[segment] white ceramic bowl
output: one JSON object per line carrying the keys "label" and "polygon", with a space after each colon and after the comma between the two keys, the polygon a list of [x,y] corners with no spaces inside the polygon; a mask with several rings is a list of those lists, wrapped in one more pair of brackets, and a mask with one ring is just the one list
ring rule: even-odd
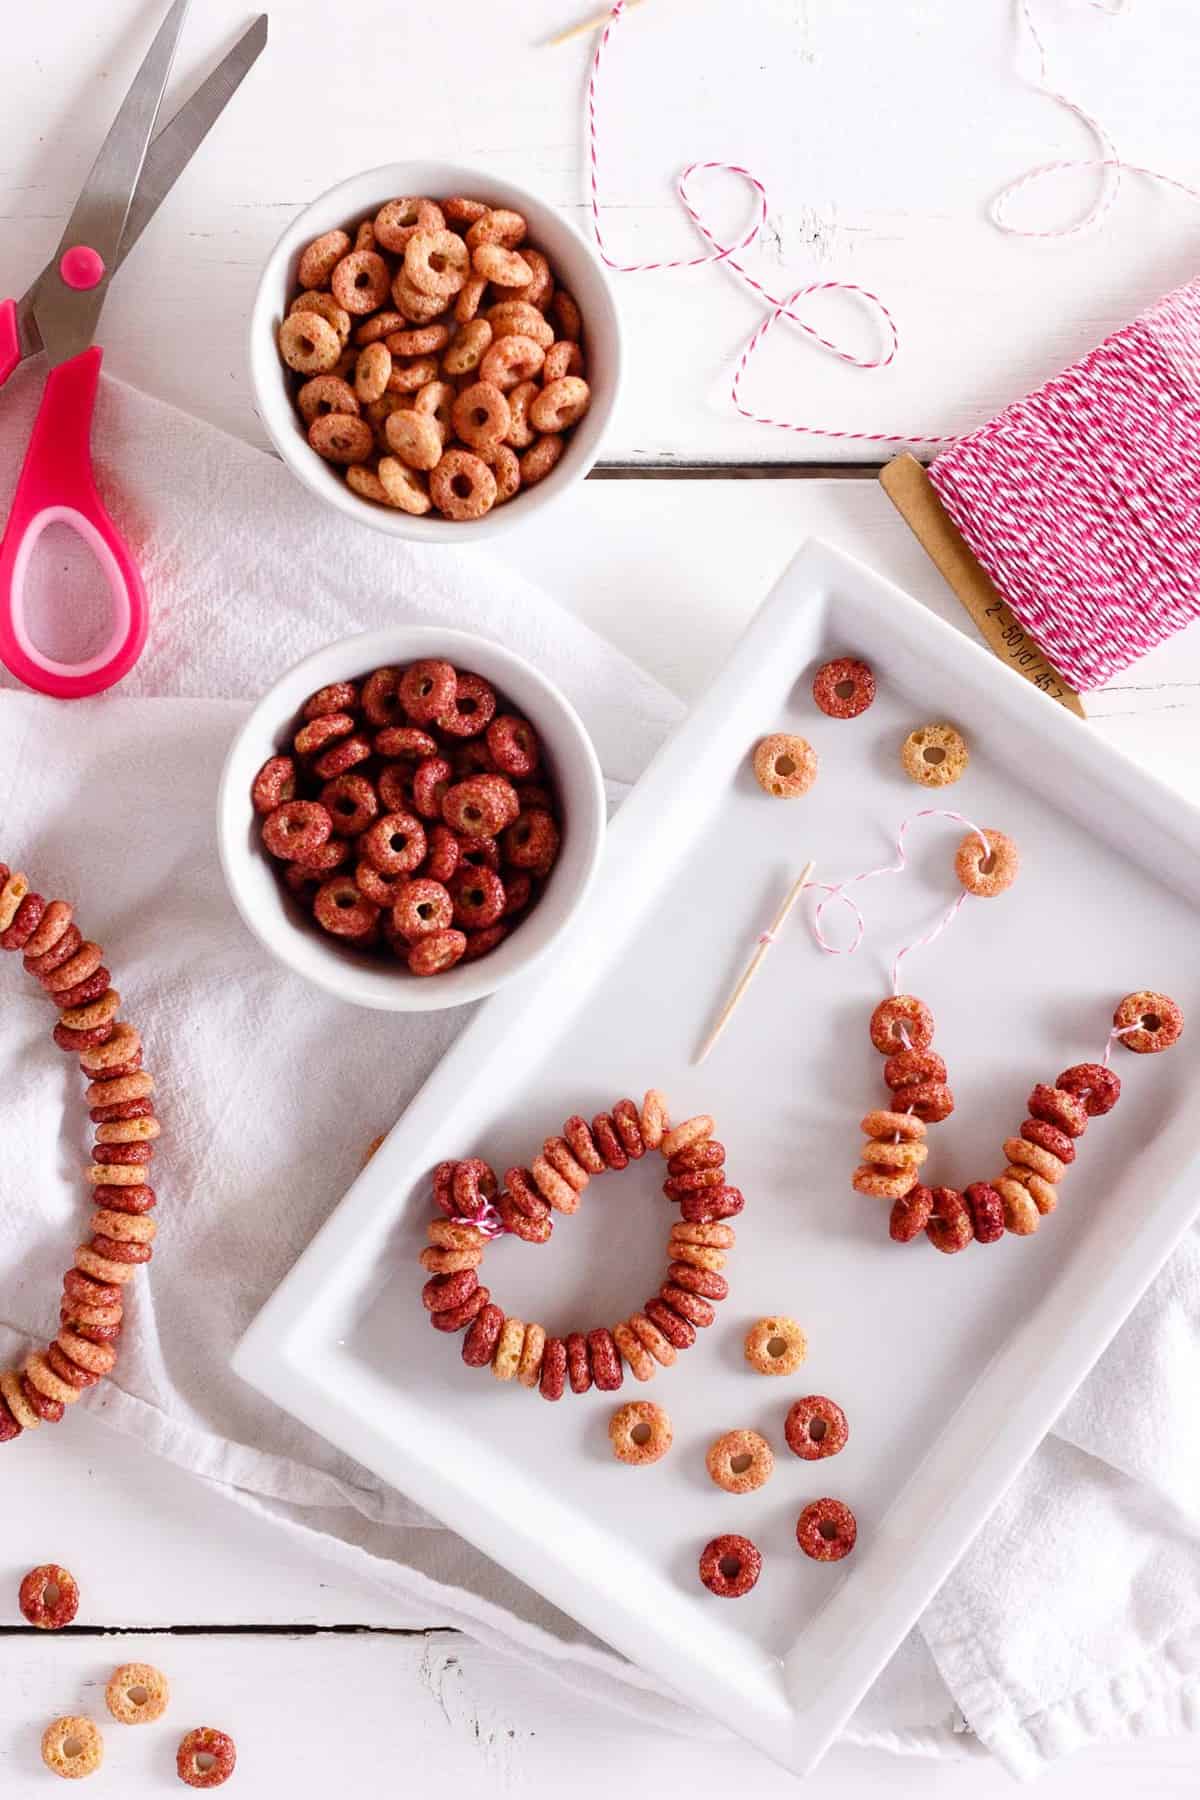
{"label": "white ceramic bowl", "polygon": [[[326,191],[291,222],[271,252],[258,287],[250,322],[249,362],[258,413],[283,461],[313,493],[345,514],[391,535],[424,542],[463,543],[502,531],[529,519],[584,478],[594,463],[617,396],[622,360],[619,320],[607,277],[587,241],[562,215],[530,191],[476,170],[435,161],[390,164],[349,178]],[[419,518],[361,499],[346,484],[341,472],[309,448],[275,341],[279,325],[297,288],[296,271],[302,249],[321,232],[354,223],[376,211],[387,199],[408,194],[439,196],[463,194],[518,211],[528,220],[531,241],[545,252],[559,281],[576,297],[582,317],[591,406],[568,438],[562,458],[548,477],[475,521],[450,521],[432,513]]]}
{"label": "white ceramic bowl", "polygon": [[[605,794],[597,757],[580,719],[563,695],[528,663],[491,641],[440,627],[400,627],[346,638],[313,654],[289,670],[259,701],[232,744],[222,773],[217,802],[217,835],[223,872],[232,897],[246,925],[279,960],[324,990],[358,1005],[393,1011],[441,1010],[488,995],[529,967],[564,929],[586,896],[601,852],[606,820]],[[443,658],[486,679],[534,726],[561,802],[562,843],[559,856],[537,905],[492,954],[432,977],[414,977],[399,960],[367,958],[344,947],[305,916],[279,881],[279,867],[264,849],[249,793],[257,771],[270,756],[288,750],[302,704],[317,689],[334,681],[359,678],[379,666],[405,664],[426,657]]]}

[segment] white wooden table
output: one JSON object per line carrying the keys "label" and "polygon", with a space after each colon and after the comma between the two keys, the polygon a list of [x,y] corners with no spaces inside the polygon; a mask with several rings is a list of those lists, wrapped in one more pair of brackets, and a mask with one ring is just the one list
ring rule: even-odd
{"label": "white wooden table", "polygon": [[[614,42],[604,179],[612,238],[629,258],[693,253],[671,191],[676,169],[695,156],[745,161],[766,179],[773,202],[763,267],[774,280],[844,276],[884,293],[905,340],[898,365],[882,377],[855,375],[780,334],[754,385],[775,411],[849,428],[956,431],[982,419],[1194,269],[1197,222],[1182,202],[1130,185],[1103,234],[1051,251],[997,236],[983,221],[983,198],[1032,160],[1090,153],[1081,129],[1020,79],[1006,0],[766,0],[735,10],[719,0],[647,0]],[[184,1716],[228,1725],[241,1744],[244,1794],[381,1794],[395,1789],[598,1796],[614,1791],[792,1792],[792,1780],[736,1743],[703,1744],[630,1722],[444,1630],[390,1632],[386,1603],[294,1549],[227,1499],[76,1414],[69,1429],[30,1440],[0,1489],[0,1792],[44,1792],[36,1739],[46,1717],[98,1706],[97,1685],[117,1660],[148,1659],[169,1669]],[[472,0],[366,0],[336,11],[314,0],[275,0],[268,54],[134,255],[108,303],[102,334],[114,372],[252,441],[264,441],[248,399],[242,343],[249,301],[266,248],[299,204],[346,172],[405,156],[436,154],[506,172],[583,217],[580,106],[588,44],[543,51],[537,41],[573,18],[572,0],[509,8]],[[618,284],[631,347],[629,387],[606,450],[609,467],[533,534],[505,539],[502,552],[687,698],[698,692],[800,539],[819,532],[873,563],[951,618],[959,615],[850,445],[773,433],[735,419],[724,403],[732,357],[759,315],[720,271],[631,277]],[[7,17],[0,141],[0,279],[18,290],[48,251],[161,8],[160,0],[63,0]],[[1116,21],[1045,0],[1056,75],[1106,118],[1129,158],[1197,178],[1193,96],[1200,81],[1200,26],[1192,0],[1157,0]],[[1200,790],[1200,637],[1158,651],[1094,702],[1095,727],[1195,797]],[[967,1760],[914,1768],[876,1752],[836,1749],[809,1783],[822,1800],[912,1791],[965,1800],[1000,1794],[1008,1779],[964,1743]],[[1189,1740],[1098,1749],[1051,1771],[1045,1794],[1196,1793],[1200,1747]],[[87,1573],[88,1627],[53,1639],[21,1629],[12,1599],[23,1568],[49,1557]],[[206,0],[195,7],[179,60],[189,88],[246,20],[241,0]],[[168,1740],[150,1731],[122,1738],[120,1786],[129,1799],[174,1788]],[[718,213],[736,225],[742,196],[714,191]]]}

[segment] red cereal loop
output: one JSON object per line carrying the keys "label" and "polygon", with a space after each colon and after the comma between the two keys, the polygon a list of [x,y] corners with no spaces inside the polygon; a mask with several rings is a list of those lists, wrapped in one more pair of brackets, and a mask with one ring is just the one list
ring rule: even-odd
{"label": "red cereal loop", "polygon": [[22,1373],[19,1378],[19,1388],[26,1402],[42,1422],[55,1423],[60,1422],[65,1413],[65,1403],[43,1393],[33,1385],[27,1374]]}
{"label": "red cereal loop", "polygon": [[813,698],[822,712],[835,719],[850,719],[859,716],[869,708],[876,696],[876,680],[868,664],[859,659],[844,657],[825,663],[817,672],[812,685]]}
{"label": "red cereal loop", "polygon": [[883,1077],[885,1085],[895,1093],[902,1088],[928,1083],[943,1084],[947,1081],[947,1067],[941,1056],[934,1052],[905,1049],[889,1057],[884,1066]]}
{"label": "red cereal loop", "polygon": [[975,1240],[982,1244],[989,1244],[1002,1238],[1005,1230],[1003,1200],[999,1193],[988,1183],[972,1183],[964,1190],[962,1198],[969,1216]]}
{"label": "red cereal loop", "polygon": [[433,1173],[432,1182],[432,1197],[436,1206],[447,1218],[453,1218],[457,1211],[453,1193],[453,1178],[458,1165],[453,1159],[438,1163]]}
{"label": "red cereal loop", "polygon": [[550,1401],[560,1400],[565,1390],[567,1375],[567,1353],[565,1341],[556,1337],[547,1337],[544,1344],[539,1383],[541,1397]]}
{"label": "red cereal loop", "polygon": [[481,1158],[470,1158],[454,1163],[451,1180],[455,1215],[470,1220],[476,1220],[485,1212],[487,1204],[495,1197],[498,1185],[494,1171]]}
{"label": "red cereal loop", "polygon": [[1184,1017],[1182,1010],[1174,1000],[1160,992],[1142,990],[1125,996],[1113,1014],[1113,1026],[1122,1034],[1118,1040],[1125,1048],[1139,1054],[1157,1054],[1173,1046],[1183,1033]]}
{"label": "red cereal loop", "polygon": [[471,674],[457,674],[454,704],[439,714],[436,723],[442,731],[457,738],[474,738],[485,732],[495,713],[497,701],[494,690],[478,676]]}
{"label": "red cereal loop", "polygon": [[82,1005],[105,994],[109,987],[111,976],[107,968],[101,966],[93,974],[67,989],[56,989],[53,993],[54,1003],[63,1011]]}
{"label": "red cereal loop", "polygon": [[45,915],[47,903],[41,895],[29,891],[21,900],[10,924],[0,935],[0,948],[9,951],[24,950]]}
{"label": "red cereal loop", "polygon": [[699,1560],[699,1577],[704,1586],[717,1597],[728,1598],[742,1597],[755,1586],[762,1569],[762,1555],[751,1540],[739,1534],[725,1534],[710,1541],[702,1551]]}
{"label": "red cereal loop", "polygon": [[395,901],[393,916],[395,928],[406,941],[411,943],[432,932],[445,930],[451,926],[453,917],[453,901],[445,886],[434,880],[422,878],[406,881]]}
{"label": "red cereal loop", "polygon": [[[668,1266],[667,1273],[670,1283],[710,1300],[719,1301],[727,1297],[729,1291],[728,1284],[723,1276],[716,1272],[694,1266],[686,1261],[671,1261]],[[672,1245],[673,1254],[677,1247]]]}
{"label": "red cereal loop", "polygon": [[1087,1127],[1088,1119],[1086,1108],[1080,1100],[1065,1090],[1039,1083],[1032,1091],[1027,1102],[1028,1111],[1034,1119],[1050,1124],[1074,1139],[1082,1136]]}
{"label": "red cereal loop", "polygon": [[437,754],[437,743],[435,737],[415,726],[387,726],[378,731],[374,739],[374,748],[378,755],[391,758],[420,760]]}
{"label": "red cereal loop", "polygon": [[592,1137],[605,1166],[609,1169],[619,1172],[627,1167],[629,1159],[621,1143],[611,1116],[602,1112],[593,1119],[591,1129]]}
{"label": "red cereal loop", "polygon": [[403,673],[399,682],[399,699],[407,716],[415,725],[431,724],[454,706],[457,687],[457,674],[450,662],[440,659],[424,659],[410,665]]}
{"label": "red cereal loop", "polygon": [[497,924],[485,929],[471,930],[466,933],[467,942],[463,958],[465,962],[475,961],[491,953],[509,934],[509,926]]}
{"label": "red cereal loop", "polygon": [[688,1173],[707,1170],[719,1167],[725,1162],[725,1146],[717,1140],[706,1138],[687,1145],[669,1158],[667,1166],[669,1174],[677,1177]]}
{"label": "red cereal loop", "polygon": [[487,746],[496,768],[504,774],[515,779],[525,779],[535,771],[540,759],[538,739],[531,725],[524,719],[512,714],[501,714],[494,719],[487,729]]}
{"label": "red cereal loop", "polygon": [[897,1091],[894,1097],[894,1104],[897,1110],[906,1110],[925,1123],[936,1123],[948,1118],[954,1111],[955,1103],[951,1089],[943,1082],[913,1083]]}
{"label": "red cereal loop", "polygon": [[351,682],[336,682],[317,690],[304,704],[302,715],[306,721],[334,713],[352,713],[358,705],[359,695],[357,684]]}
{"label": "red cereal loop", "polygon": [[481,1285],[458,1307],[430,1314],[430,1323],[435,1329],[448,1333],[452,1333],[465,1329],[490,1301],[490,1289]]}
{"label": "red cereal loop", "polygon": [[526,1242],[543,1243],[548,1242],[553,1230],[553,1219],[548,1206],[539,1216],[531,1216],[518,1206],[511,1194],[506,1191],[498,1195],[495,1205],[506,1230]]}
{"label": "red cereal loop", "polygon": [[28,970],[32,961],[53,949],[72,923],[72,907],[62,900],[53,900],[48,905],[40,923],[25,946],[25,966]]}
{"label": "red cereal loop", "polygon": [[379,802],[374,787],[364,775],[344,774],[327,782],[321,790],[320,803],[330,815],[335,833],[344,837],[361,835],[376,817],[379,811]]}
{"label": "red cereal loop", "polygon": [[410,878],[404,875],[384,877],[364,859],[356,864],[353,879],[360,893],[389,915],[399,900]]}
{"label": "red cereal loop", "polygon": [[697,1169],[667,1179],[663,1185],[663,1192],[668,1199],[681,1201],[690,1194],[703,1192],[709,1189],[726,1185],[724,1166],[713,1168]]}
{"label": "red cereal loop", "polygon": [[312,856],[328,839],[332,832],[332,821],[326,809],[313,801],[290,801],[281,805],[265,819],[262,828],[263,844],[274,857],[287,861],[303,861]]}
{"label": "red cereal loop", "polygon": [[470,1367],[487,1367],[491,1362],[504,1321],[504,1311],[497,1305],[490,1303],[481,1309],[467,1331],[462,1347],[462,1361]]}
{"label": "red cereal loop", "polygon": [[912,1241],[923,1232],[929,1220],[932,1209],[932,1191],[924,1185],[917,1185],[906,1195],[896,1200],[892,1206],[889,1224],[889,1234],[894,1241],[905,1243]]}
{"label": "red cereal loop", "polygon": [[678,1316],[700,1329],[711,1326],[716,1316],[712,1307],[703,1297],[668,1280],[661,1285],[659,1292],[662,1299]]}
{"label": "red cereal loop", "polygon": [[154,1116],[154,1102],[149,1098],[139,1098],[127,1101],[95,1106],[88,1111],[91,1122],[99,1124],[128,1121]]}
{"label": "red cereal loop", "polygon": [[[1056,1086],[1082,1102],[1089,1117],[1103,1116],[1113,1109],[1120,1097],[1122,1083],[1113,1070],[1097,1063],[1085,1063],[1071,1066],[1057,1077]],[[1073,1148],[1070,1155],[1062,1160],[1070,1161],[1074,1154]]]}
{"label": "red cereal loop", "polygon": [[586,1338],[588,1362],[592,1378],[598,1390],[607,1392],[619,1389],[623,1382],[623,1374],[619,1352],[611,1332],[606,1328],[597,1328],[588,1332]]}
{"label": "red cereal loop", "polygon": [[119,1305],[122,1301],[122,1288],[116,1284],[102,1283],[76,1269],[71,1269],[64,1275],[64,1293],[72,1300],[92,1306]]}
{"label": "red cereal loop", "polygon": [[1022,1123],[1020,1134],[1026,1141],[1043,1149],[1065,1164],[1070,1164],[1075,1160],[1076,1154],[1074,1143],[1066,1133],[1042,1120],[1028,1119]]}
{"label": "red cereal loop", "polygon": [[431,1314],[459,1307],[475,1292],[479,1284],[475,1269],[470,1268],[431,1277],[422,1287],[422,1304]]}
{"label": "red cereal loop", "polygon": [[531,1171],[514,1166],[505,1172],[505,1187],[509,1191],[513,1204],[523,1213],[530,1218],[540,1218],[549,1213],[550,1208],[538,1191]]}
{"label": "red cereal loop", "polygon": [[446,824],[457,833],[469,837],[495,837],[517,819],[520,809],[515,790],[507,779],[494,773],[481,773],[469,777],[449,788],[443,798],[442,811]]}
{"label": "red cereal loop", "polygon": [[676,1350],[686,1349],[694,1345],[696,1335],[694,1326],[671,1308],[660,1296],[656,1295],[644,1303],[642,1312],[662,1333]]}
{"label": "red cereal loop", "polygon": [[501,861],[499,848],[495,840],[485,837],[459,838],[460,865],[469,865],[475,869],[490,868],[498,873]]}
{"label": "red cereal loop", "polygon": [[252,786],[252,803],[255,811],[264,815],[271,813],[280,805],[294,798],[296,769],[294,760],[287,756],[276,756],[269,759],[259,771]]}
{"label": "red cereal loop", "polygon": [[380,909],[360,892],[353,879],[344,875],[323,883],[318,890],[313,903],[314,916],[325,931],[335,936],[352,940],[369,937],[376,929]]}
{"label": "red cereal loop", "polygon": [[1005,834],[994,828],[985,828],[982,835],[974,829],[963,838],[956,853],[955,870],[961,884],[967,892],[978,897],[996,897],[1012,886],[1020,870],[1020,854],[1015,842]]}
{"label": "red cereal loop", "polygon": [[641,1131],[639,1110],[633,1101],[626,1098],[617,1102],[612,1109],[612,1119],[623,1149],[629,1158],[637,1161],[646,1153]]}
{"label": "red cereal loop", "polygon": [[743,1210],[745,1203],[744,1195],[738,1188],[731,1186],[721,1186],[685,1196],[680,1204],[681,1217],[691,1223],[701,1224],[714,1223],[737,1215]]}
{"label": "red cereal loop", "polygon": [[920,1051],[928,1050],[934,1035],[934,1017],[928,1006],[916,996],[898,995],[879,1003],[872,1014],[869,1028],[872,1043],[881,1054],[891,1056],[901,1048],[910,1048]]}
{"label": "red cereal loop", "polygon": [[817,1561],[826,1562],[840,1560],[851,1552],[856,1542],[857,1528],[853,1513],[845,1504],[835,1499],[822,1498],[805,1507],[798,1520],[796,1530],[797,1541],[804,1554]]}
{"label": "red cereal loop", "polygon": [[355,722],[351,713],[320,714],[300,729],[293,740],[293,745],[298,757],[312,757],[353,732]]}
{"label": "red cereal loop", "polygon": [[588,1360],[588,1342],[584,1334],[576,1332],[568,1334],[565,1340],[567,1362],[568,1380],[573,1393],[586,1393],[592,1387],[592,1375]]}
{"label": "red cereal loop", "polygon": [[494,926],[503,914],[506,900],[506,890],[498,875],[486,868],[481,870],[467,869],[454,878],[450,890],[455,925],[468,930],[476,930]]}
{"label": "red cereal loop", "polygon": [[573,1155],[588,1174],[601,1174],[607,1166],[597,1147],[586,1121],[579,1115],[574,1115],[564,1123],[563,1134]]}
{"label": "red cereal loop", "polygon": [[4,1399],[0,1396],[0,1444],[12,1441],[21,1435],[22,1428],[12,1413]]}
{"label": "red cereal loop", "polygon": [[407,722],[399,691],[401,672],[398,668],[387,666],[373,671],[364,681],[361,692],[361,708],[368,724],[377,729]]}
{"label": "red cereal loop", "polygon": [[952,1255],[967,1247],[974,1237],[971,1214],[958,1191],[948,1187],[938,1187],[931,1190],[931,1214],[925,1229],[930,1242],[941,1252]]}
{"label": "red cereal loop", "polygon": [[526,872],[520,871],[514,873],[509,871],[505,880],[506,896],[504,917],[511,918],[523,911],[530,905],[535,895],[533,880]]}
{"label": "red cereal loop", "polygon": [[450,881],[457,869],[460,856],[459,839],[444,825],[436,825],[428,835],[428,852],[426,870],[428,877],[444,885]]}
{"label": "red cereal loop", "polygon": [[[59,1342],[50,1344],[45,1354],[45,1360],[52,1371],[74,1388],[81,1390],[94,1386],[99,1382],[105,1362],[105,1353],[100,1351],[99,1366],[94,1370],[82,1367],[66,1354]],[[74,1346],[79,1356],[85,1354],[81,1346]]]}
{"label": "red cereal loop", "polygon": [[[41,934],[36,931],[23,958],[23,968],[41,982],[46,975],[54,972],[77,952],[83,941],[81,932],[73,923],[69,923],[47,951],[34,956],[32,949]],[[47,912],[53,911],[53,905]]]}
{"label": "red cereal loop", "polygon": [[379,872],[387,876],[405,875],[417,869],[424,860],[426,853],[425,831],[420,819],[412,813],[397,811],[382,815],[361,837],[361,850],[367,861]]}
{"label": "red cereal loop", "polygon": [[818,1460],[840,1453],[848,1440],[848,1422],[842,1408],[825,1396],[811,1395],[793,1402],[786,1416],[784,1430],[786,1442],[795,1455],[804,1460]]}
{"label": "red cereal loop", "polygon": [[69,1625],[77,1615],[79,1600],[79,1589],[71,1572],[61,1565],[46,1564],[33,1568],[21,1580],[18,1595],[20,1611],[28,1623],[40,1629],[57,1630]]}
{"label": "red cereal loop", "polygon": [[176,1756],[177,1775],[182,1782],[196,1789],[212,1789],[224,1784],[233,1773],[236,1763],[236,1746],[233,1739],[225,1733],[209,1726],[190,1730],[180,1742]]}
{"label": "red cereal loop", "polygon": [[424,818],[440,819],[443,796],[451,784],[452,770],[448,761],[441,756],[426,759],[417,766],[412,778],[412,801],[415,811]]}
{"label": "red cereal loop", "polygon": [[509,862],[516,867],[529,870],[540,875],[548,873],[557,856],[560,839],[559,831],[549,813],[542,811],[524,811],[503,834],[503,853]]}
{"label": "red cereal loop", "polygon": [[339,742],[316,758],[312,765],[314,773],[326,781],[347,772],[352,768],[368,760],[373,752],[369,739],[359,732]]}

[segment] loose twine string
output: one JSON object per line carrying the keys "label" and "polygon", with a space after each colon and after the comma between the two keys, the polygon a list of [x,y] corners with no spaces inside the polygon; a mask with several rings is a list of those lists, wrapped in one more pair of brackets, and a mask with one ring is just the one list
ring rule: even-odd
{"label": "loose twine string", "polygon": [[[787,321],[811,344],[860,371],[882,370],[895,362],[901,343],[896,319],[880,295],[856,283],[825,279],[775,294],[741,260],[756,244],[768,217],[765,185],[744,165],[714,160],[689,162],[676,183],[679,203],[708,248],[696,257],[623,262],[612,255],[603,230],[600,193],[600,74],[626,0],[617,0],[598,36],[586,90],[592,221],[599,255],[610,269],[626,274],[721,265],[765,304],[765,315],[737,357],[728,398],[740,417],[789,432],[850,442],[947,446],[930,466],[930,479],[958,529],[1013,611],[1072,687],[1089,692],[1200,614],[1200,527],[1194,497],[1200,484],[1200,281],[1177,291],[1050,382],[975,432],[958,438],[932,431],[852,431],[763,414],[742,397],[754,358],[776,326]],[[1047,47],[1031,0],[1016,0],[1018,27],[1036,53],[1036,85],[1049,100],[1071,113],[1096,140],[1096,156],[1044,162],[1016,177],[990,203],[991,222],[1006,234],[1033,239],[1066,239],[1095,228],[1112,210],[1127,174],[1154,181],[1195,202],[1200,190],[1160,171],[1123,160],[1101,121],[1052,82]],[[1012,209],[1018,196],[1069,171],[1098,173],[1099,193],[1079,217],[1044,229],[1015,224]],[[873,317],[881,339],[876,354],[861,354],[811,325],[797,308],[804,299],[821,293],[845,296]],[[711,171],[731,175],[748,185],[755,203],[751,222],[740,237],[725,243],[708,222],[694,194],[697,180]],[[1110,18],[1126,13],[1126,0],[1088,0],[1093,10]]]}

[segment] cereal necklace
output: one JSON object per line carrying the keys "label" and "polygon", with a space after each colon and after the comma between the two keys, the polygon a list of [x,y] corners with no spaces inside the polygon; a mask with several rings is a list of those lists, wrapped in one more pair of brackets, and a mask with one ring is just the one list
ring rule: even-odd
{"label": "cereal necklace", "polygon": [[111,984],[100,945],[84,940],[68,903],[31,892],[27,877],[0,862],[0,949],[24,952],[24,964],[61,1011],[52,1036],[61,1050],[78,1054],[97,1138],[85,1173],[96,1205],[90,1239],[76,1249],[74,1263],[65,1275],[58,1338],[46,1348],[31,1350],[19,1369],[0,1370],[0,1444],[63,1417],[64,1411],[113,1368],[122,1327],[122,1290],[141,1264],[150,1262],[156,1227],[150,1215],[157,1196],[145,1180],[160,1127],[153,1110],[154,1078],[142,1068],[142,1043],[135,1027],[117,1019],[121,998]]}
{"label": "cereal necklace", "polygon": [[[430,1276],[421,1295],[435,1330],[465,1333],[461,1358],[470,1367],[490,1366],[498,1381],[517,1380],[552,1402],[561,1399],[568,1383],[574,1393],[621,1388],[625,1362],[636,1380],[645,1381],[696,1342],[696,1331],[715,1322],[713,1303],[726,1298],[729,1286],[720,1272],[736,1237],[730,1221],[746,1204],[740,1190],[725,1183],[724,1147],[713,1138],[714,1121],[701,1114],[671,1128],[664,1095],[650,1089],[640,1109],[626,1098],[588,1122],[578,1113],[566,1121],[561,1136],[548,1138],[529,1168],[509,1168],[502,1192],[490,1167],[479,1158],[442,1162],[433,1173],[433,1199],[438,1210],[419,1260]],[[592,1175],[622,1170],[656,1148],[667,1161],[666,1198],[679,1203],[681,1216],[670,1231],[667,1278],[641,1310],[615,1326],[549,1337],[541,1325],[506,1315],[477,1276],[489,1240],[507,1232],[535,1245],[545,1243],[553,1232],[553,1213],[573,1214]]]}
{"label": "cereal necklace", "polygon": [[[845,887],[906,868],[905,834],[915,819],[938,815],[971,826],[958,848],[954,867],[964,890],[925,936],[898,951],[891,968],[892,994],[873,1010],[869,1027],[872,1044],[886,1059],[883,1074],[891,1095],[890,1107],[870,1110],[860,1122],[866,1139],[851,1185],[859,1194],[892,1202],[888,1229],[893,1240],[907,1244],[923,1232],[938,1250],[953,1255],[973,1242],[992,1244],[1006,1233],[1029,1236],[1057,1205],[1057,1191],[1090,1119],[1110,1113],[1120,1096],[1121,1082],[1109,1065],[1115,1044],[1144,1055],[1169,1049],[1183,1032],[1183,1012],[1169,996],[1145,990],[1128,995],[1117,1006],[1101,1060],[1071,1065],[1052,1084],[1037,1083],[1026,1102],[1030,1117],[1002,1145],[1006,1166],[996,1179],[971,1183],[963,1190],[925,1185],[919,1174],[928,1157],[927,1128],[950,1117],[955,1107],[945,1061],[933,1050],[934,1016],[922,999],[899,991],[900,964],[907,954],[936,940],[953,922],[970,896],[993,898],[1014,883],[1021,863],[1015,844],[1001,832],[978,827],[958,813],[927,808],[904,821],[897,836],[898,861],[854,877],[850,883],[827,886],[813,926],[819,945],[830,954],[853,954],[863,942],[864,920]],[[821,913],[832,897],[841,900],[856,915],[855,937],[844,949],[828,943],[821,932]]]}

